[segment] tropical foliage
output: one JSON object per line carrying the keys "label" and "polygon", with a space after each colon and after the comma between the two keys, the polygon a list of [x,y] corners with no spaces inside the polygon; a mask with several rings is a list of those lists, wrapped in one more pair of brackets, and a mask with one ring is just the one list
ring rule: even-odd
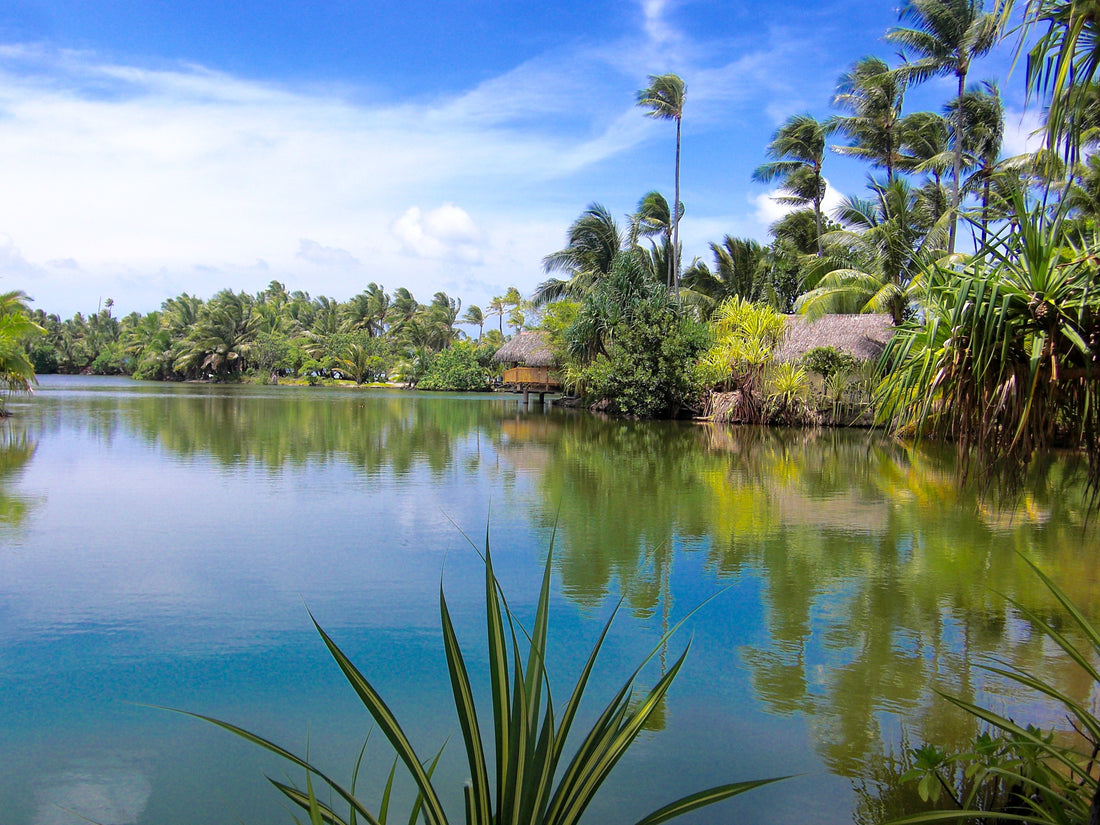
{"label": "tropical foliage", "polygon": [[26,346],[43,331],[29,317],[26,294],[20,291],[10,291],[0,295],[0,418],[7,415],[7,400],[13,392],[27,391],[35,380],[35,370]]}

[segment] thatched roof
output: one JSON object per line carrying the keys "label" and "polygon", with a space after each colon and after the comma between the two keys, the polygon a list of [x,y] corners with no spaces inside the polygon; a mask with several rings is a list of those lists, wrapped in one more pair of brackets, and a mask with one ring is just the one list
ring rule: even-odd
{"label": "thatched roof", "polygon": [[775,357],[778,362],[796,361],[814,348],[830,346],[850,354],[861,360],[873,360],[878,358],[896,329],[889,315],[875,314],[830,314],[810,323],[804,316],[792,315],[786,316],[785,330]]}
{"label": "thatched roof", "polygon": [[510,363],[518,366],[541,367],[550,367],[557,366],[557,361],[549,345],[547,334],[543,331],[521,331],[495,353],[493,361],[497,363]]}

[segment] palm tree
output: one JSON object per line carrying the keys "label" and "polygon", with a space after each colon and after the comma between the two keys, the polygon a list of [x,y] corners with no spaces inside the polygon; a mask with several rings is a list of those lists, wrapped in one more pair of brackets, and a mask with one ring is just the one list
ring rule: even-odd
{"label": "palm tree", "polygon": [[517,333],[523,328],[525,321],[523,310],[526,303],[522,295],[516,287],[510,286],[503,297],[504,307],[510,307],[509,316],[509,323]]}
{"label": "palm tree", "polygon": [[390,333],[399,337],[403,331],[413,320],[420,309],[420,305],[409,290],[404,287],[400,287],[395,292],[387,313],[386,321],[390,326]]}
{"label": "palm tree", "polygon": [[823,254],[821,210],[826,188],[822,172],[826,137],[837,127],[830,121],[821,123],[809,115],[796,115],[787,120],[775,133],[766,151],[767,156],[773,160],[758,167],[753,173],[753,179],[767,184],[778,179],[782,181],[782,186],[789,194],[788,200],[812,204],[817,228],[817,253],[819,257]]}
{"label": "palm tree", "polygon": [[[503,318],[505,310],[504,298],[501,296],[494,296],[488,305],[489,310],[488,317],[497,316],[499,319],[499,332],[503,338]],[[554,299],[550,298],[547,302]]]}
{"label": "palm tree", "polygon": [[452,298],[442,291],[438,291],[434,295],[431,303],[426,309],[425,330],[429,346],[438,351],[447,348],[453,341],[458,333],[454,326],[458,319],[461,308],[461,299]]}
{"label": "palm tree", "polygon": [[994,178],[999,172],[999,163],[1004,131],[1004,107],[996,84],[986,82],[979,88],[971,88],[952,104],[951,118],[961,125],[966,152],[965,166],[975,170],[962,186],[962,193],[980,192],[981,204],[980,219],[982,247],[986,244]]}
{"label": "palm tree", "polygon": [[673,254],[670,259],[669,281],[678,296],[679,275],[678,226],[680,214],[680,168],[682,115],[686,94],[686,87],[683,80],[677,74],[649,75],[650,86],[638,92],[636,104],[648,110],[646,115],[659,119],[676,120],[676,140],[674,202],[677,206],[672,222],[672,240]]}
{"label": "palm tree", "polygon": [[483,334],[485,321],[485,316],[481,308],[476,305],[470,305],[467,309],[461,320],[465,323],[479,326],[479,332],[478,341],[480,342]]}
{"label": "palm tree", "polygon": [[205,306],[187,337],[185,351],[177,359],[175,368],[187,370],[210,370],[215,375],[241,371],[255,341],[260,317],[255,312],[251,296],[225,289]]}
{"label": "palm tree", "polygon": [[942,177],[953,164],[953,154],[950,147],[949,127],[945,118],[936,112],[916,112],[904,117],[899,124],[899,135],[901,140],[900,155],[897,166],[902,171],[927,175],[926,181],[921,187],[918,194],[922,201],[924,210],[939,217],[948,210],[948,198],[943,188]]}
{"label": "palm tree", "polygon": [[833,104],[851,114],[834,117],[831,122],[836,130],[851,139],[849,146],[832,147],[837,153],[870,161],[875,166],[886,170],[888,183],[893,180],[898,162],[901,141],[898,132],[906,83],[904,73],[891,71],[885,62],[876,57],[864,57],[840,78]]}
{"label": "palm tree", "polygon": [[0,383],[6,391],[0,397],[0,417],[7,416],[6,397],[15,391],[27,391],[35,380],[35,370],[24,345],[25,340],[43,333],[42,327],[32,321],[27,303],[29,299],[23,291],[11,291],[0,294]]}
{"label": "palm tree", "polygon": [[684,274],[683,283],[703,310],[702,317],[709,317],[715,307],[730,298],[740,298],[753,302],[765,300],[766,286],[762,264],[765,257],[765,249],[755,240],[736,238],[726,235],[722,244],[710,243],[716,267],[713,273],[704,262],[697,261]]}
{"label": "palm tree", "polygon": [[[987,54],[999,40],[1001,19],[998,15],[985,12],[983,0],[905,0],[899,16],[912,22],[913,28],[896,27],[887,32],[886,39],[918,57],[904,66],[902,70],[911,82],[922,82],[933,77],[955,75],[958,85],[957,100],[965,94],[967,75],[973,60]],[[962,125],[958,108],[955,117],[953,183],[951,207],[956,216],[950,226],[948,253],[954,253],[962,171]]]}
{"label": "palm tree", "polygon": [[921,211],[917,194],[905,179],[899,177],[889,184],[872,182],[873,199],[847,198],[834,214],[845,228],[828,234],[826,239],[830,246],[843,249],[846,262],[828,271],[811,291],[801,296],[795,307],[801,313],[815,318],[829,311],[864,312],[889,312],[895,324],[899,324],[906,318],[921,271],[939,256],[946,238],[948,215],[929,225]]}
{"label": "palm tree", "polygon": [[366,331],[369,337],[381,336],[384,331],[386,316],[390,306],[391,299],[381,286],[373,282],[368,285],[367,289],[352,298],[344,308],[347,318],[346,324],[353,330],[360,329]]}
{"label": "palm tree", "polygon": [[606,208],[593,202],[569,228],[567,246],[563,249],[546,256],[543,260],[543,266],[547,274],[559,272],[569,276],[565,279],[551,277],[537,287],[532,298],[532,304],[537,307],[564,298],[582,300],[595,284],[609,273],[616,256],[623,247],[623,234]]}

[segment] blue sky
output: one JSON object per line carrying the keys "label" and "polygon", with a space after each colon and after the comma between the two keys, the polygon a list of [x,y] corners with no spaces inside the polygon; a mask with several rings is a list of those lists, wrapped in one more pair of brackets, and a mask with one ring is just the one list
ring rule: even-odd
{"label": "blue sky", "polygon": [[[223,287],[256,292],[272,281],[346,301],[373,280],[391,290],[404,285],[424,302],[438,289],[480,306],[512,284],[528,294],[542,278],[541,258],[564,245],[567,226],[590,202],[601,202],[623,220],[646,192],[658,188],[671,199],[674,126],[645,117],[633,100],[649,74],[675,72],[686,80],[682,177],[684,258],[711,258],[706,244],[729,234],[763,239],[779,209],[750,177],[777,125],[795,112],[827,117],[837,77],[864,54],[895,60],[882,35],[897,22],[897,4],[880,0],[835,0],[825,3],[664,0],[528,2],[232,2],[142,0],[0,1],[0,290],[24,289],[39,307],[66,317],[113,297],[117,312],[148,311],[184,290],[206,298]],[[1038,121],[1023,106],[1021,71],[1007,77],[1013,43],[975,65],[972,80],[999,79],[1009,112],[1005,153],[1017,153]],[[860,193],[869,169],[831,154],[825,170],[835,196]],[[946,78],[910,91],[906,109],[942,108],[954,81]]]}

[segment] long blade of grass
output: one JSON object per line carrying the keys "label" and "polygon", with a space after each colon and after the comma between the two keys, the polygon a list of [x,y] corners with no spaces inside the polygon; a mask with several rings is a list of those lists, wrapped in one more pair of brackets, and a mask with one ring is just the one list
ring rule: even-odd
{"label": "long blade of grass", "polygon": [[572,825],[578,821],[594,795],[642,729],[646,721],[658,705],[682,666],[689,650],[685,650],[649,692],[642,702],[611,735],[602,740],[599,748],[582,768],[582,778],[571,795],[569,802],[562,809],[560,825]]}
{"label": "long blade of grass", "polygon": [[[357,758],[353,770],[351,784],[351,792],[354,796],[356,792],[358,779],[365,751],[370,739],[370,733],[368,732]],[[356,811],[352,806],[349,816],[349,825],[357,825]],[[385,825],[384,817],[381,817],[381,825]]]}
{"label": "long blade of grass", "polygon": [[497,781],[496,794],[496,811],[503,811],[503,797],[507,770],[510,759],[510,699],[508,687],[508,668],[507,651],[504,633],[502,610],[498,596],[498,583],[493,571],[487,526],[485,549],[485,593],[489,669],[494,725],[494,737]]}
{"label": "long blade of grass", "polygon": [[379,810],[379,821],[380,825],[386,825],[393,784],[399,757],[395,757],[393,762],[385,784]]}
{"label": "long blade of grass", "polygon": [[[418,792],[410,816],[409,825],[415,825],[417,819],[424,808],[425,796],[422,792]],[[446,745],[444,742],[444,747],[439,750],[425,772],[429,780],[430,780],[436,768]],[[427,822],[427,812],[425,811],[425,819]]]}
{"label": "long blade of grass", "polygon": [[430,825],[446,825],[447,819],[437,794],[398,721],[376,690],[321,627],[310,613],[311,619],[329,651],[366,708],[389,740],[408,769],[424,799],[424,808]]}
{"label": "long blade of grass", "polygon": [[745,781],[718,786],[683,797],[655,811],[638,821],[635,825],[656,825],[678,816],[735,796],[748,791],[790,777],[785,776],[766,779]]}
{"label": "long blade of grass", "polygon": [[525,679],[525,687],[528,700],[528,726],[530,730],[535,730],[538,724],[538,713],[541,703],[541,690],[545,671],[545,656],[549,617],[549,596],[552,573],[552,561],[556,526],[548,549],[535,616],[535,621],[529,641],[529,651]]}
{"label": "long blade of grass", "polygon": [[449,612],[441,584],[440,591],[440,610],[443,639],[454,700],[471,773],[472,786],[470,790],[475,818],[469,821],[466,825],[490,825],[491,819],[489,779],[476,708],[467,670]]}
{"label": "long blade of grass", "polygon": [[519,665],[521,660],[517,637],[510,616],[509,621],[514,660],[513,683],[512,719],[510,728],[511,738],[509,749],[510,757],[502,804],[498,812],[501,819],[506,822],[518,822],[519,810],[522,805],[522,794],[527,770],[531,763],[530,744],[530,733],[528,723],[528,699],[522,672]]}
{"label": "long blade of grass", "polygon": [[307,779],[307,791],[303,791],[290,785],[275,780],[270,777],[266,777],[270,783],[292,802],[300,807],[310,815],[310,821],[312,825],[319,825],[323,822],[329,825],[350,825],[330,808],[317,800]]}

